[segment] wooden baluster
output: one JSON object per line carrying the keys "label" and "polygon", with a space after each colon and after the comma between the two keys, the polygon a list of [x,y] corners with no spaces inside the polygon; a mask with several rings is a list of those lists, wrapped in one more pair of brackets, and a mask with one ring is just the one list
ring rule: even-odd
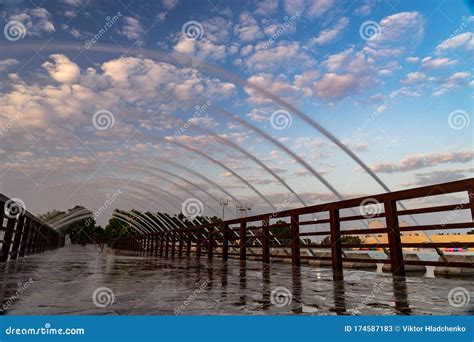
{"label": "wooden baluster", "polygon": [[391,269],[393,275],[400,276],[405,276],[405,272],[401,240],[397,210],[395,201],[386,200],[384,203],[385,214],[388,240],[389,244]]}
{"label": "wooden baluster", "polygon": [[262,249],[263,259],[263,263],[267,263],[266,264],[270,263],[270,237],[269,222],[269,218],[265,218],[262,222],[262,226],[263,244]]}
{"label": "wooden baluster", "polygon": [[295,266],[300,266],[301,264],[300,248],[299,229],[299,215],[294,215],[290,217],[291,219],[291,238],[292,260],[292,264]]}
{"label": "wooden baluster", "polygon": [[340,218],[339,209],[332,207],[329,211],[330,219],[331,241],[332,268],[335,271],[339,272],[343,270],[342,255],[342,248],[340,228]]}
{"label": "wooden baluster", "polygon": [[228,224],[224,222],[222,223],[223,233],[223,240],[222,255],[222,259],[223,261],[227,261],[228,260],[229,242],[229,233],[230,233]]}
{"label": "wooden baluster", "polygon": [[246,260],[247,255],[246,250],[247,252],[247,243],[246,226],[246,222],[244,221],[240,223],[239,238],[240,236],[240,260]]}

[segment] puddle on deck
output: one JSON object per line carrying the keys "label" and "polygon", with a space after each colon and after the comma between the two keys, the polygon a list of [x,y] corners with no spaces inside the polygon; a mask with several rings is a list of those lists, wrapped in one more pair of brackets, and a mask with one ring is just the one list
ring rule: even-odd
{"label": "puddle on deck", "polygon": [[[199,261],[194,255],[190,258],[172,258],[147,257],[110,250],[103,252],[91,245],[84,247],[71,245],[61,249],[20,259],[0,266],[0,295],[5,315],[78,315],[82,314],[99,315],[239,315],[271,315],[294,314],[325,315],[390,315],[401,314],[424,315],[474,315],[474,282],[470,279],[451,279],[420,277],[393,278],[390,274],[384,274],[371,271],[344,270],[344,280],[333,280],[332,269],[303,266],[298,269],[284,263],[273,263],[265,268],[260,261],[241,262],[232,258],[225,264],[217,257],[211,261],[204,255]],[[471,302],[459,307],[451,305],[448,300],[449,290],[460,286],[471,294]],[[94,291],[100,287],[109,288],[113,294],[113,303],[105,307],[97,307],[92,300]],[[105,289],[96,300],[99,304],[112,301],[112,294]]]}

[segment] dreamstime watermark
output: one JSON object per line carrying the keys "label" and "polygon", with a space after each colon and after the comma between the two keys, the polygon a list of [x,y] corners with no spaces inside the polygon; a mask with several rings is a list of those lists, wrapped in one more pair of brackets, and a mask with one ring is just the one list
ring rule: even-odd
{"label": "dreamstime watermark", "polygon": [[263,43],[263,49],[267,49],[271,44],[285,33],[288,29],[294,25],[296,21],[300,18],[300,16],[299,12],[296,12],[295,14],[290,17],[284,16],[284,21],[281,25],[280,23],[278,29],[274,32],[270,38]]}
{"label": "dreamstime watermark", "polygon": [[285,200],[281,206],[277,207],[275,211],[270,215],[269,219],[273,219],[277,217],[279,213],[288,208],[288,207],[297,197],[298,196],[294,193],[290,193],[285,199]]}
{"label": "dreamstime watermark", "polygon": [[12,41],[17,41],[24,38],[26,34],[26,29],[24,25],[21,22],[13,20],[13,21],[6,22],[8,23],[4,26],[4,35],[7,40]]}
{"label": "dreamstime watermark", "polygon": [[273,112],[270,118],[270,123],[273,128],[277,130],[283,130],[289,128],[292,124],[292,116],[289,112],[285,110],[280,109]]}
{"label": "dreamstime watermark", "polygon": [[371,41],[376,39],[382,34],[382,30],[380,25],[376,22],[371,20],[363,22],[359,28],[359,34],[361,38],[367,41]]}
{"label": "dreamstime watermark", "polygon": [[8,200],[7,200],[4,205],[4,213],[7,218],[17,218],[21,215],[23,215],[26,211],[26,206],[24,202],[21,199],[17,198],[13,198]]}
{"label": "dreamstime watermark", "polygon": [[270,294],[270,300],[271,304],[277,307],[284,307],[289,305],[292,301],[293,296],[291,292],[288,288],[281,286],[280,286],[273,288]]}
{"label": "dreamstime watermark", "polygon": [[5,329],[5,334],[8,335],[85,335],[85,329],[81,328],[53,328],[50,323],[45,323],[44,327],[36,328],[17,328],[10,326]]}
{"label": "dreamstime watermark", "polygon": [[209,280],[205,280],[199,287],[195,289],[191,295],[177,308],[173,311],[175,315],[180,315],[184,309],[194,301],[200,293],[202,293],[208,285],[209,284]]}
{"label": "dreamstime watermark", "polygon": [[371,301],[375,299],[378,294],[382,292],[382,291],[386,286],[390,284],[391,280],[390,279],[386,279],[382,281],[378,283],[377,283],[369,295],[367,295],[363,301],[355,308],[353,309],[349,309],[348,311],[354,314],[361,314],[361,310],[367,307],[367,306]]}
{"label": "dreamstime watermark", "polygon": [[459,204],[452,210],[451,210],[447,216],[441,219],[441,221],[440,225],[443,227],[451,221],[457,216],[459,215],[459,210],[463,209],[465,204],[469,203],[474,197],[474,193],[469,193],[469,195],[467,199],[463,199],[460,204]]}
{"label": "dreamstime watermark", "polygon": [[10,119],[5,126],[0,131],[0,135],[4,135],[5,134],[13,127],[14,127],[17,122],[22,119],[22,118],[31,108],[34,103],[33,101],[29,100],[16,114],[14,118]]}
{"label": "dreamstime watermark", "polygon": [[464,32],[466,27],[471,23],[474,22],[474,16],[471,16],[467,17],[463,16],[462,18],[461,16],[461,23],[457,29],[451,34],[449,38],[443,41],[438,47],[439,50],[443,50],[447,48],[448,48],[447,40],[448,41],[456,37]]}
{"label": "dreamstime watermark", "polygon": [[115,298],[114,293],[110,288],[106,287],[97,287],[99,288],[95,289],[92,295],[92,300],[95,306],[102,308],[104,308],[111,305],[115,302]]}
{"label": "dreamstime watermark", "polygon": [[198,216],[202,216],[204,209],[203,202],[196,198],[187,198],[182,204],[182,214],[188,218],[193,219],[197,217]]}
{"label": "dreamstime watermark", "polygon": [[18,283],[18,287],[14,295],[13,295],[6,300],[3,305],[1,311],[3,312],[7,310],[13,305],[16,300],[18,300],[21,295],[26,292],[26,291],[34,282],[32,278],[28,278],[30,279],[27,282],[23,283]]}
{"label": "dreamstime watermark", "polygon": [[[93,216],[94,220],[98,218],[103,212],[107,210],[122,193],[121,189],[116,190],[112,195],[107,195],[107,199],[104,203],[98,210],[93,213]],[[92,224],[92,220],[93,219],[89,218],[85,221],[85,226],[87,227],[91,225]]]}
{"label": "dreamstime watermark", "polygon": [[359,206],[359,211],[362,216],[368,219],[373,218],[377,216],[382,212],[382,208],[380,202],[377,200],[373,198],[367,198],[363,200],[362,200]]}
{"label": "dreamstime watermark", "polygon": [[468,290],[466,288],[462,287],[455,287],[450,290],[448,294],[448,300],[449,304],[453,307],[459,308],[465,306],[467,306],[470,302],[470,294]]}
{"label": "dreamstime watermark", "polygon": [[174,132],[174,137],[178,137],[182,135],[190,128],[194,125],[196,125],[197,121],[204,115],[212,104],[209,100],[203,105],[196,105],[195,107],[195,111],[192,117],[187,120],[181,127]]}
{"label": "dreamstime watermark", "polygon": [[357,129],[352,132],[352,137],[355,138],[361,136],[365,131],[369,125],[370,124],[382,114],[383,112],[384,111],[379,108],[382,106],[385,108],[388,106],[388,102],[383,102],[385,103],[380,106],[378,106],[371,114],[368,118],[364,120],[364,121]]}
{"label": "dreamstime watermark", "polygon": [[181,30],[182,32],[183,37],[186,39],[194,40],[198,40],[202,38],[204,30],[202,24],[197,21],[192,20],[185,23],[184,23]]}
{"label": "dreamstime watermark", "polygon": [[114,126],[115,120],[113,113],[107,110],[103,109],[94,113],[92,120],[94,127],[98,130],[105,130]]}
{"label": "dreamstime watermark", "polygon": [[469,115],[466,111],[458,109],[458,110],[453,111],[449,114],[448,119],[448,123],[451,128],[455,130],[461,130],[468,127],[470,124],[470,119]]}
{"label": "dreamstime watermark", "polygon": [[100,40],[103,35],[123,16],[121,12],[119,10],[113,17],[107,16],[106,18],[106,22],[102,28],[90,39],[86,41],[85,41],[84,45],[85,49],[89,49],[99,40]]}

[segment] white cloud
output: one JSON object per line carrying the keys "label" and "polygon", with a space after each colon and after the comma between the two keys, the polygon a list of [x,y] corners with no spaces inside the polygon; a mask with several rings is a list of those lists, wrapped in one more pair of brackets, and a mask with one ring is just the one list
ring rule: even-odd
{"label": "white cloud", "polygon": [[443,52],[447,50],[462,48],[469,50],[474,50],[474,34],[471,32],[466,32],[456,36],[448,38],[441,43],[436,47],[436,51],[438,54]]}
{"label": "white cloud", "polygon": [[46,62],[42,65],[48,72],[51,77],[55,80],[60,83],[75,83],[78,79],[80,75],[80,71],[79,66],[69,60],[66,56],[60,54],[56,54],[51,56],[52,62]]}
{"label": "white cloud", "polygon": [[311,39],[311,43],[319,45],[323,45],[333,41],[340,36],[341,32],[347,27],[349,23],[349,19],[347,17],[343,17],[338,20],[338,21],[333,27],[323,30],[319,33],[318,37]]}
{"label": "white cloud", "polygon": [[254,41],[263,37],[263,32],[255,19],[251,14],[247,12],[243,12],[239,18],[239,23],[234,26],[234,33],[241,41],[246,42]]}
{"label": "white cloud", "polygon": [[119,29],[119,34],[125,37],[130,40],[136,40],[140,38],[144,32],[144,29],[139,20],[133,17],[128,16],[123,18],[123,24],[120,30]]}
{"label": "white cloud", "polygon": [[337,99],[342,97],[348,93],[355,91],[359,85],[358,79],[355,75],[351,74],[340,74],[328,73],[324,74],[322,78],[314,83],[314,91],[315,95],[321,98],[326,99]]}
{"label": "white cloud", "polygon": [[34,9],[27,9],[22,13],[11,15],[8,20],[14,20],[19,21],[26,27],[26,36],[35,36],[39,37],[43,35],[43,33],[50,33],[55,31],[55,28],[51,20],[51,15],[46,9],[38,7]]}
{"label": "white cloud", "polygon": [[455,60],[451,60],[447,58],[436,58],[426,57],[422,59],[422,68],[425,69],[434,69],[446,66],[451,66],[456,64],[458,62]]}
{"label": "white cloud", "polygon": [[463,84],[467,84],[471,75],[469,72],[456,72],[447,78],[436,91],[432,92],[434,96],[440,96],[450,91],[458,88]]}
{"label": "white cloud", "polygon": [[411,64],[415,64],[419,62],[421,60],[417,57],[408,57],[406,58],[406,62],[407,62]]}

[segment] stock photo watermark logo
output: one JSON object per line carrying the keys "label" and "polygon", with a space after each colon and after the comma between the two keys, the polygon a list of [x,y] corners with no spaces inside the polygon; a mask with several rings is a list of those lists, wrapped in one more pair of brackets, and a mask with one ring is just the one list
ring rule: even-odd
{"label": "stock photo watermark logo", "polygon": [[292,116],[289,112],[285,110],[280,109],[273,112],[270,118],[270,123],[273,128],[277,130],[283,130],[288,128],[291,127],[292,123]]}
{"label": "stock photo watermark logo", "polygon": [[443,227],[455,218],[459,214],[459,210],[463,209],[464,205],[468,204],[470,201],[474,199],[474,193],[470,193],[467,199],[463,199],[460,204],[457,205],[454,209],[449,212],[447,216],[442,218],[441,221],[440,225]]}
{"label": "stock photo watermark logo", "polygon": [[183,37],[190,40],[198,40],[202,38],[204,30],[202,24],[197,21],[192,20],[187,22],[183,24],[182,29],[181,29]]}
{"label": "stock photo watermark logo", "polygon": [[4,213],[7,218],[17,218],[21,215],[25,214],[26,210],[26,206],[24,202],[21,199],[17,198],[13,198],[6,201],[4,207]]}
{"label": "stock photo watermark logo", "polygon": [[273,288],[270,295],[270,300],[271,304],[277,307],[284,307],[289,305],[292,301],[293,296],[291,292],[288,288],[281,286]]}
{"label": "stock photo watermark logo", "polygon": [[369,117],[362,122],[358,128],[352,132],[352,137],[355,138],[362,136],[371,123],[373,123],[379,116],[383,114],[384,110],[388,107],[388,103],[386,100],[383,104],[374,109]]}
{"label": "stock photo watermark logo", "polygon": [[468,17],[463,16],[462,18],[461,16],[461,23],[457,29],[450,35],[450,37],[442,42],[437,49],[438,50],[443,50],[449,48],[449,44],[447,43],[449,40],[454,38],[463,33],[470,23],[474,22],[474,16],[470,16]]}
{"label": "stock photo watermark logo", "polygon": [[4,35],[6,39],[13,42],[13,41],[17,41],[24,38],[26,35],[26,29],[24,25],[21,22],[17,21],[9,21],[4,27]]}
{"label": "stock photo watermark logo", "polygon": [[97,130],[105,130],[110,128],[114,126],[115,120],[113,113],[105,109],[95,112],[92,119],[93,125]]}
{"label": "stock photo watermark logo", "polygon": [[466,111],[458,109],[458,110],[453,111],[449,114],[448,119],[448,123],[451,128],[455,130],[461,130],[466,128],[469,127],[470,123],[470,117],[468,113]]}
{"label": "stock photo watermark logo", "polygon": [[382,211],[381,205],[380,202],[373,198],[367,198],[362,201],[361,202],[359,206],[359,211],[362,216],[368,219],[373,218],[379,215]]}
{"label": "stock photo watermark logo", "polygon": [[192,117],[187,120],[182,126],[174,132],[174,137],[178,137],[182,135],[190,128],[195,125],[199,118],[203,117],[203,116],[207,111],[212,104],[209,100],[203,105],[196,105],[195,107],[195,111]]}
{"label": "stock photo watermark logo", "polygon": [[[107,199],[104,203],[98,210],[93,213],[93,218],[96,219],[106,210],[111,206],[114,202],[122,193],[121,189],[119,189],[111,195],[109,194],[107,195]],[[85,222],[85,226],[87,227],[91,225],[93,223],[92,222],[91,218],[88,218]]]}
{"label": "stock photo watermark logo", "polygon": [[450,306],[458,308],[465,306],[467,306],[470,302],[470,294],[468,290],[466,288],[462,287],[455,287],[450,290],[448,294],[448,301]]}
{"label": "stock photo watermark logo", "polygon": [[194,291],[179,307],[174,310],[174,314],[176,315],[180,315],[184,309],[192,303],[197,298],[198,294],[202,293],[209,283],[209,280],[206,280],[197,288]]}
{"label": "stock photo watermark logo", "polygon": [[93,292],[92,296],[92,300],[95,306],[99,307],[100,308],[104,308],[111,305],[115,302],[115,298],[114,293],[110,288],[106,287],[99,287]]}
{"label": "stock photo watermark logo", "polygon": [[102,28],[90,39],[84,42],[84,48],[88,50],[89,49],[96,43],[107,33],[109,29],[111,29],[116,22],[123,16],[121,12],[119,11],[113,17],[107,16],[106,18],[106,22]]}
{"label": "stock photo watermark logo", "polygon": [[26,291],[34,282],[32,278],[28,278],[30,279],[27,282],[23,283],[18,283],[18,287],[14,295],[7,299],[4,303],[1,311],[3,312],[9,309],[14,303],[14,302],[18,300],[22,294],[26,292]]}
{"label": "stock photo watermark logo", "polygon": [[33,104],[33,101],[29,100],[21,109],[16,113],[15,117],[9,120],[5,126],[0,130],[0,134],[3,135],[7,133],[11,128],[13,128],[18,121],[23,118],[23,117],[31,108]]}
{"label": "stock photo watermark logo", "polygon": [[271,37],[263,43],[263,49],[267,49],[270,45],[280,37],[293,26],[300,17],[300,16],[299,12],[296,12],[293,16],[289,17],[285,16],[284,19],[284,23],[280,24],[279,25],[278,29],[273,33]]}
{"label": "stock photo watermark logo", "polygon": [[285,199],[285,200],[281,206],[277,207],[275,211],[270,215],[270,219],[275,218],[279,215],[279,213],[287,209],[290,204],[297,198],[297,195],[294,193],[290,193]]}
{"label": "stock photo watermark logo", "polygon": [[382,30],[380,25],[377,22],[369,20],[370,21],[364,21],[359,28],[359,34],[361,38],[367,41],[371,41],[376,39],[382,34]]}
{"label": "stock photo watermark logo", "polygon": [[198,216],[202,216],[204,209],[203,202],[196,198],[190,198],[185,200],[182,204],[182,214],[188,218],[193,219],[197,217]]}

